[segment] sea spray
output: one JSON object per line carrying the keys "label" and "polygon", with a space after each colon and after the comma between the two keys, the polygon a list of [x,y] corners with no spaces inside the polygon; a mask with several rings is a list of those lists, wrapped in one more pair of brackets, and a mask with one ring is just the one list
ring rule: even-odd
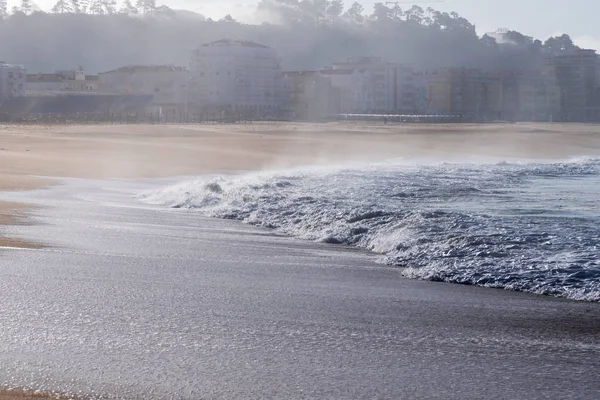
{"label": "sea spray", "polygon": [[359,167],[278,171],[202,179],[173,186],[142,196],[146,201],[171,207],[195,209],[211,217],[239,220],[303,239],[361,247],[383,255],[383,262],[402,268],[405,275],[416,278],[509,289],[600,302],[600,160],[588,158],[555,162],[515,162],[408,164],[406,160]]}

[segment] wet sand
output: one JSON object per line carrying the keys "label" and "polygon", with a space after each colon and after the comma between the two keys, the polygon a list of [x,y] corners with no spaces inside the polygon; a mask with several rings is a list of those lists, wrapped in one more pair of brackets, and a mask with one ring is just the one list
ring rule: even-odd
{"label": "wet sand", "polygon": [[[412,125],[322,124],[277,124],[272,123],[228,126],[70,126],[66,127],[0,126],[0,190],[25,191],[61,183],[61,178],[69,177],[92,178],[145,178],[200,174],[214,172],[289,167],[300,165],[382,160],[391,157],[436,157],[462,159],[472,156],[550,158],[600,154],[600,126],[592,125],[509,124],[503,125]],[[555,327],[562,339],[584,333],[586,343],[591,344],[590,338],[598,333],[599,326],[596,306],[587,306],[558,322],[550,310],[568,308],[563,301],[550,304],[541,321],[518,318],[512,325],[523,330],[523,337],[534,337],[541,332],[549,333]],[[3,226],[27,223],[27,214],[32,210],[26,201],[0,203],[0,247],[31,249],[42,247],[40,243],[2,236]],[[462,289],[450,289],[451,296],[471,295],[475,305],[478,298],[501,302],[508,299],[519,307],[519,295],[506,294],[482,296],[480,289],[466,291]],[[0,400],[37,399],[44,395],[0,391]],[[410,281],[401,284],[420,293],[427,293],[431,286]],[[445,328],[449,321],[439,316],[445,313],[441,298],[432,312],[438,317]],[[419,309],[412,314],[411,308],[404,308],[405,318],[413,318],[427,308]],[[426,323],[424,316],[421,324],[435,330],[439,328],[435,318]],[[525,296],[522,304],[537,304],[536,296]],[[507,318],[497,329],[508,330],[512,327]],[[464,326],[474,323],[465,315],[462,320]],[[586,319],[584,326],[575,324],[583,315]],[[490,331],[499,322],[490,318]],[[479,317],[486,310],[479,310]],[[580,326],[571,332],[572,326]]]}
{"label": "wet sand", "polygon": [[55,394],[46,393],[42,392],[34,392],[15,390],[0,390],[0,400],[46,400],[50,399],[59,400],[73,400],[77,398],[70,396],[67,397]]}

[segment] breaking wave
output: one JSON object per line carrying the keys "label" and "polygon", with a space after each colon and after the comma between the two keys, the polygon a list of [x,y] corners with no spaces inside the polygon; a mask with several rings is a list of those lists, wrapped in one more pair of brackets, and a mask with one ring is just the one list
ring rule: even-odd
{"label": "breaking wave", "polygon": [[196,209],[211,217],[240,220],[250,224],[275,229],[281,233],[308,240],[357,246],[383,255],[382,261],[401,268],[407,277],[499,288],[559,296],[581,300],[600,301],[600,159],[584,158],[575,160],[552,162],[445,163],[423,165],[410,165],[399,161],[357,168],[317,169],[294,170],[213,178],[184,183],[144,195],[145,201],[172,207]]}

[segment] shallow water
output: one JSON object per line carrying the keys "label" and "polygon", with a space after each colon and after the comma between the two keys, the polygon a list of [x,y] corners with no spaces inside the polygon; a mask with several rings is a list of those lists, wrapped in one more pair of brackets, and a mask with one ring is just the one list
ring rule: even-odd
{"label": "shallow water", "polygon": [[28,224],[4,228],[4,234],[48,245],[42,249],[0,249],[0,385],[77,394],[84,399],[312,399],[435,398],[454,399],[600,399],[599,304],[402,278],[400,269],[374,264],[372,255],[341,246],[297,240],[236,221],[204,217],[201,212],[143,204],[136,197],[139,193],[158,190],[176,181],[106,181],[66,180],[64,184],[40,191],[1,193],[3,199],[37,204]]}
{"label": "shallow water", "polygon": [[308,240],[355,245],[383,255],[382,261],[401,268],[406,276],[424,279],[485,286],[560,296],[579,300],[600,301],[600,261],[598,257],[600,242],[600,159],[579,158],[568,160],[526,161],[416,162],[396,160],[374,165],[339,168],[319,168],[257,173],[204,179],[179,184],[141,196],[148,202],[179,208],[190,208],[212,217],[241,220],[247,223],[275,229],[279,232]]}

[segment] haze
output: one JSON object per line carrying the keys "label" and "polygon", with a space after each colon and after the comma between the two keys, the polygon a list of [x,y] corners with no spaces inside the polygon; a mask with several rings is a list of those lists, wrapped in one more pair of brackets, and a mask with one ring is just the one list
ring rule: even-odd
{"label": "haze", "polygon": [[[532,36],[544,38],[561,33],[568,33],[583,47],[598,48],[600,41],[600,28],[594,20],[600,11],[600,3],[594,0],[577,0],[569,3],[563,0],[545,0],[541,6],[539,2],[528,0],[502,0],[486,2],[475,0],[449,0],[444,2],[420,3],[422,7],[431,6],[442,11],[455,11],[477,24],[477,32],[481,34],[501,28],[506,28],[519,31]],[[257,0],[176,0],[159,2],[157,4],[165,4],[171,7],[192,10],[214,19],[229,14],[240,20],[251,22]],[[55,0],[39,0],[35,2],[41,9],[50,9],[54,4]],[[360,2],[368,9],[377,1],[372,0]],[[353,1],[346,0],[345,3],[348,7]],[[13,1],[8,1],[11,6],[19,2]],[[412,5],[409,0],[405,6]],[[564,11],[568,5],[568,12]]]}

